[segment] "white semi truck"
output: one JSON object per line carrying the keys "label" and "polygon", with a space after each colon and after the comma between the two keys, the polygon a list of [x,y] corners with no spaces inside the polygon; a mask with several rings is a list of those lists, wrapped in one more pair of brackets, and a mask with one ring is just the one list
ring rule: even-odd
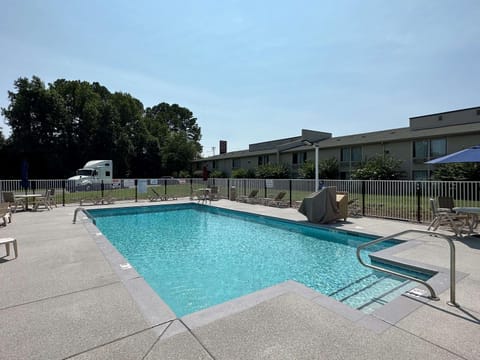
{"label": "white semi truck", "polygon": [[90,160],[82,168],[77,170],[76,175],[67,179],[67,189],[70,191],[81,191],[100,190],[103,181],[104,189],[111,189],[113,181],[113,164],[112,160]]}

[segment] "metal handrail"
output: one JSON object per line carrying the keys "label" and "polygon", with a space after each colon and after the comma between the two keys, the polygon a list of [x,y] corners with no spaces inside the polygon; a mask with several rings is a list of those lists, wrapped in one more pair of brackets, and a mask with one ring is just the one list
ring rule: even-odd
{"label": "metal handrail", "polygon": [[430,299],[435,300],[439,300],[434,290],[431,285],[424,281],[411,276],[400,273],[377,266],[369,264],[367,264],[361,259],[360,252],[367,247],[385,241],[390,240],[396,237],[409,233],[420,233],[443,238],[448,242],[450,249],[450,301],[446,304],[453,306],[459,307],[455,300],[455,247],[451,238],[445,235],[433,232],[421,230],[409,229],[395,234],[379,238],[364,244],[359,245],[356,252],[357,258],[362,265],[366,267],[393,275],[419,283],[425,286],[430,292]]}
{"label": "metal handrail", "polygon": [[86,216],[91,219],[93,219],[89,213],[84,209],[86,208],[80,207],[79,207],[75,209],[73,220],[73,224],[77,223],[76,222],[77,214],[79,211],[83,211]]}

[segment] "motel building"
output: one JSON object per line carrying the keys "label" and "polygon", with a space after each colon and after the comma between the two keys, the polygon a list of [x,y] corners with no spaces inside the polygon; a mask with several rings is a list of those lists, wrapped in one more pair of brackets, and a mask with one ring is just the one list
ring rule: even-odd
{"label": "motel building", "polygon": [[195,161],[195,168],[202,169],[205,165],[210,171],[219,170],[230,177],[233,170],[241,168],[253,170],[261,165],[270,164],[285,164],[290,167],[292,177],[295,178],[302,163],[308,160],[315,161],[315,147],[318,147],[318,157],[319,161],[335,158],[339,163],[339,179],[350,179],[351,172],[362,163],[373,157],[384,154],[402,161],[401,169],[408,180],[425,180],[431,177],[434,166],[425,164],[426,161],[476,145],[480,145],[480,107],[470,108],[414,117],[409,119],[409,126],[400,128],[336,137],[330,133],[303,129],[300,136],[250,144],[247,150],[227,152],[227,141],[220,140],[220,154]]}

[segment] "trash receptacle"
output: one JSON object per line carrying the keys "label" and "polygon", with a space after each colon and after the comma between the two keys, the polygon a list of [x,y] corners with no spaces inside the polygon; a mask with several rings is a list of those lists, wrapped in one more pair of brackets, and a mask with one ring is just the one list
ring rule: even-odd
{"label": "trash receptacle", "polygon": [[231,186],[230,193],[230,199],[228,200],[232,201],[236,201],[236,188],[235,186]]}

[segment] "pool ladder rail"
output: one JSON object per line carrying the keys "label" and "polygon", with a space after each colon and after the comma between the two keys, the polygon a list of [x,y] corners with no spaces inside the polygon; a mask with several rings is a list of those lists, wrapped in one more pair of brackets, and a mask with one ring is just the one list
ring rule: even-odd
{"label": "pool ladder rail", "polygon": [[77,223],[76,222],[78,212],[82,211],[83,213],[95,223],[95,222],[91,215],[82,207],[79,207],[75,209],[73,220],[73,224]]}
{"label": "pool ladder rail", "polygon": [[455,299],[455,247],[451,238],[445,235],[433,232],[421,230],[410,229],[398,233],[383,237],[374,240],[358,246],[356,252],[357,258],[362,265],[369,268],[415,282],[422,284],[430,291],[430,300],[440,300],[436,294],[432,286],[425,281],[414,277],[373,265],[365,263],[360,256],[362,250],[368,247],[394,238],[409,233],[419,233],[443,238],[448,242],[450,250],[450,300],[446,303],[451,306],[459,307]]}

